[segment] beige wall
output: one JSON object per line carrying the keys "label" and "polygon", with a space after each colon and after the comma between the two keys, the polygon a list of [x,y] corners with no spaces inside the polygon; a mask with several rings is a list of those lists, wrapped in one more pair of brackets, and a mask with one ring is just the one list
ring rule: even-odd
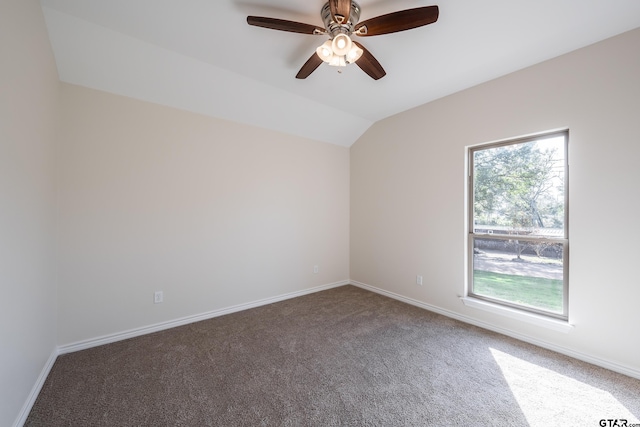
{"label": "beige wall", "polygon": [[[640,296],[640,277],[637,269],[640,253],[636,230],[640,201],[638,186],[640,180],[640,29],[614,38],[408,111],[375,124],[351,149],[351,279],[431,305],[462,317],[625,368],[640,372],[640,341],[636,339]],[[570,128],[570,320],[576,327],[566,334],[464,306],[459,298],[464,293],[465,273],[465,146],[565,127]],[[415,277],[419,274],[425,276],[425,286],[417,286]]]}
{"label": "beige wall", "polygon": [[[349,149],[246,126],[71,85],[62,84],[62,119],[59,160],[60,199],[59,204],[61,247],[60,256],[59,341],[62,345],[324,285],[349,279]],[[165,303],[153,305],[153,292],[162,289]],[[319,265],[319,274],[313,274],[313,265]]]}
{"label": "beige wall", "polygon": [[3,0],[0,4],[0,132],[0,392],[0,426],[10,426],[19,418],[21,410],[40,374],[56,347],[55,230],[54,146],[57,98],[59,86],[57,73],[40,6],[36,0]]}

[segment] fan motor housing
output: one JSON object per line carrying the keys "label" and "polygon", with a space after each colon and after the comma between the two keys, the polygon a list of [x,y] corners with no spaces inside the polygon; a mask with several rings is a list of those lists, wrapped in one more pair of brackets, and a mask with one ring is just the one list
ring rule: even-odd
{"label": "fan motor housing", "polygon": [[331,39],[338,34],[343,33],[349,35],[353,34],[354,27],[359,21],[361,10],[359,5],[354,1],[352,1],[350,13],[348,21],[341,24],[334,21],[332,17],[329,2],[326,3],[321,10],[321,16],[327,31],[331,36]]}

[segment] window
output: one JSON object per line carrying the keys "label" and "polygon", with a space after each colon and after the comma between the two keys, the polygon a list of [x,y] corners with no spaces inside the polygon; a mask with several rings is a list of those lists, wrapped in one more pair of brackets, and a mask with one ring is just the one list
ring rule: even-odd
{"label": "window", "polygon": [[568,317],[568,130],[520,139],[469,148],[469,243],[469,276],[467,296],[518,309],[564,320]]}

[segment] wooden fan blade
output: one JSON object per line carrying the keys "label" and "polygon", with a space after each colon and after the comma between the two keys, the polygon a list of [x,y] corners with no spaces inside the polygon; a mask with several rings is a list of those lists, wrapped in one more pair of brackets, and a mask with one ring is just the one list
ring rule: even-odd
{"label": "wooden fan blade", "polygon": [[314,25],[279,19],[274,18],[251,16],[247,16],[247,22],[249,25],[272,29],[297,33],[316,35],[326,33],[325,29]]}
{"label": "wooden fan blade", "polygon": [[299,71],[295,78],[300,79],[305,79],[322,64],[323,61],[319,57],[315,52],[306,62]]}
{"label": "wooden fan blade", "polygon": [[366,73],[375,80],[377,80],[385,76],[386,72],[380,64],[372,54],[363,46],[360,43],[352,42],[364,51],[362,55],[356,62],[356,66],[357,65]]}
{"label": "wooden fan blade", "polygon": [[353,33],[362,36],[370,36],[379,35],[403,31],[415,28],[433,23],[437,21],[439,14],[439,9],[436,5],[404,10],[380,16],[366,20],[356,25]]}
{"label": "wooden fan blade", "polygon": [[351,6],[351,0],[329,0],[331,15],[334,21],[339,24],[345,23],[349,21]]}

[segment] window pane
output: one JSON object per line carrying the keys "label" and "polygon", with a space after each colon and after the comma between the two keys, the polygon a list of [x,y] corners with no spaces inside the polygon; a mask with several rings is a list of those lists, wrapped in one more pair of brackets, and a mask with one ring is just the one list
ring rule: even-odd
{"label": "window pane", "polygon": [[556,136],[549,138],[477,150],[473,152],[473,232],[562,238],[565,236],[564,190],[565,168],[565,136]]}
{"label": "window pane", "polygon": [[563,314],[563,244],[546,242],[500,239],[490,239],[474,238],[472,292],[478,296],[482,296],[557,314]]}

